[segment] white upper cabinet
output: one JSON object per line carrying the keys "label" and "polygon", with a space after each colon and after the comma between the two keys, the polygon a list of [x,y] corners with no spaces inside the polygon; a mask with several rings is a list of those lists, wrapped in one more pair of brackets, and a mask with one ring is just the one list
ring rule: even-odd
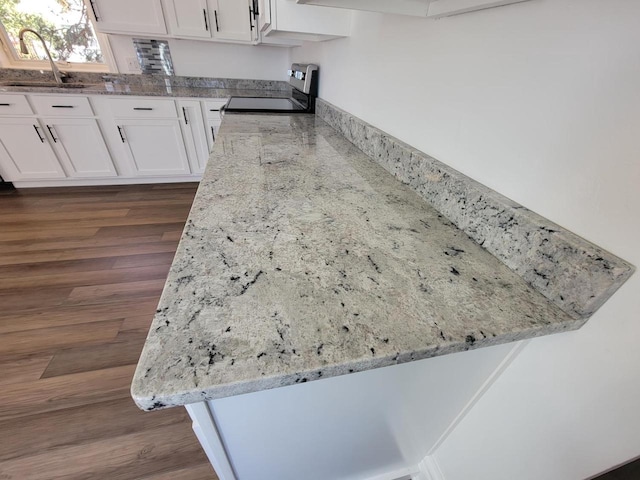
{"label": "white upper cabinet", "polygon": [[351,17],[351,11],[344,8],[328,8],[319,6],[298,4],[293,0],[260,0],[259,21],[259,28],[264,39],[273,38],[284,38],[311,41],[322,41],[350,35]]}
{"label": "white upper cabinet", "polygon": [[382,0],[296,0],[298,4],[315,5],[386,13],[437,18],[454,15],[526,1],[528,0],[398,0],[394,1]]}
{"label": "white upper cabinet", "polygon": [[96,27],[100,32],[109,33],[152,34],[167,34],[162,8],[159,0],[85,0],[96,22]]}
{"label": "white upper cabinet", "polygon": [[251,42],[254,38],[254,31],[255,27],[251,4],[248,0],[209,0],[210,6],[213,11],[213,21],[212,28],[213,38],[222,40]]}
{"label": "white upper cabinet", "polygon": [[163,0],[164,12],[170,35],[174,37],[209,39],[240,43],[250,43],[257,37],[252,5],[252,1],[248,0]]}
{"label": "white upper cabinet", "polygon": [[163,0],[163,4],[167,26],[171,35],[178,37],[211,38],[211,19],[207,0]]}

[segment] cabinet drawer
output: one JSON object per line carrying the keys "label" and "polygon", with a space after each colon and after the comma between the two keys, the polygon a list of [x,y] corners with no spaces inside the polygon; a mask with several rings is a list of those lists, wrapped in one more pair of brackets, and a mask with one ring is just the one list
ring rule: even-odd
{"label": "cabinet drawer", "polygon": [[88,117],[95,116],[87,97],[66,95],[62,96],[46,96],[32,95],[31,102],[37,113],[44,116],[67,117]]}
{"label": "cabinet drawer", "polygon": [[211,117],[215,117],[216,115],[220,116],[220,111],[225,107],[228,102],[228,99],[221,99],[219,100],[209,100],[204,102],[205,112],[206,116]]}
{"label": "cabinet drawer", "polygon": [[0,94],[0,115],[31,115],[34,113],[26,98],[26,96],[22,95]]}
{"label": "cabinet drawer", "polygon": [[109,99],[110,108],[115,117],[124,118],[176,118],[177,116],[175,101],[171,100],[145,99],[115,99]]}

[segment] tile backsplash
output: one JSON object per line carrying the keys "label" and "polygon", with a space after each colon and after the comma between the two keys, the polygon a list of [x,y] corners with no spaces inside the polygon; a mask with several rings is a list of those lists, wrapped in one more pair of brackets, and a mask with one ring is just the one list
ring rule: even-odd
{"label": "tile backsplash", "polygon": [[133,43],[142,72],[146,74],[160,74],[174,76],[174,70],[169,46],[168,42],[163,40],[141,39],[133,39]]}

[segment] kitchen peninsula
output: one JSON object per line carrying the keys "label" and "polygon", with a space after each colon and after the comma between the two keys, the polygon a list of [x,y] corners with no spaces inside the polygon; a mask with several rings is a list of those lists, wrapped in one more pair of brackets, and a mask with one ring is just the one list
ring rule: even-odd
{"label": "kitchen peninsula", "polygon": [[[320,118],[308,115],[230,115],[226,117],[196,197],[131,387],[134,400],[145,410],[186,405],[194,421],[194,428],[220,478],[393,479],[419,474],[417,466],[455,418],[521,347],[501,344],[579,328],[588,318],[547,298],[375,162]],[[612,278],[604,294],[605,300],[631,273],[633,267],[592,245]],[[491,347],[482,359],[467,350]]]}

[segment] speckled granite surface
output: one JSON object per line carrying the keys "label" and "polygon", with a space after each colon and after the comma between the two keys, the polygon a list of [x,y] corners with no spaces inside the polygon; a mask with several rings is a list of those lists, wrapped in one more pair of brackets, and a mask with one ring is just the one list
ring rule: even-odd
{"label": "speckled granite surface", "polygon": [[227,98],[231,96],[260,97],[287,97],[286,92],[279,90],[268,90],[217,88],[193,87],[175,87],[167,88],[158,86],[130,85],[124,85],[106,86],[102,84],[84,88],[28,87],[6,87],[0,86],[0,93],[31,93],[101,95],[150,96],[178,98],[182,97],[197,98]]}
{"label": "speckled granite surface", "polygon": [[565,313],[431,207],[408,186],[402,184],[318,117],[307,115],[230,115],[226,116],[187,223],[132,384],[132,396],[141,408],[150,410],[273,388],[578,328],[585,322]]}
{"label": "speckled granite surface", "polygon": [[316,105],[317,114],[401,181],[408,185],[451,221],[573,318],[589,318],[635,271],[632,265],[462,174],[363,121],[319,98]]}
{"label": "speckled granite surface", "polygon": [[[0,69],[0,92],[31,93],[79,94],[90,95],[117,95],[208,98],[225,98],[233,96],[285,97],[289,95],[292,87],[285,81],[173,76],[169,77],[154,75],[106,74],[74,72],[68,81],[70,85],[81,83],[86,86],[82,88],[59,87],[25,86],[9,86],[5,83],[22,82],[52,82],[51,72],[32,70]],[[169,80],[169,86],[165,85],[165,80]]]}

